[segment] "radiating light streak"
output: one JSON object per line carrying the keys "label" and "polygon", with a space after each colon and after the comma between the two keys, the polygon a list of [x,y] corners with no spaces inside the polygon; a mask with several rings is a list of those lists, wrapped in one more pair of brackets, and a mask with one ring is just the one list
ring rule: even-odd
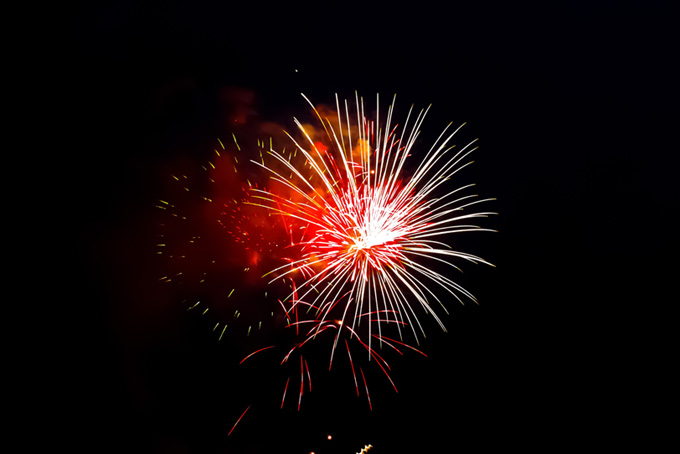
{"label": "radiating light streak", "polygon": [[269,346],[261,348],[251,353],[242,359],[239,364],[243,364],[247,359],[251,357],[257,353],[276,347],[273,345],[271,346]]}
{"label": "radiating light streak", "polygon": [[240,421],[249,409],[250,409],[251,405],[249,405],[241,415],[232,427],[227,436],[230,436],[236,426]]}
{"label": "radiating light streak", "polygon": [[361,373],[365,388],[367,400],[369,405],[369,408],[372,412],[372,406],[370,398],[370,396],[364,373],[362,368],[360,366],[360,373]]}
{"label": "radiating light streak", "polygon": [[287,390],[290,379],[290,377],[288,377],[286,381],[286,385],[285,385],[282,399],[281,404],[281,408],[283,408],[284,403]]}
{"label": "radiating light streak", "polygon": [[346,339],[345,338],[345,343],[351,367],[352,374],[354,379],[356,391],[358,397],[360,395],[359,391],[358,384],[354,367],[354,364],[351,355],[350,349]]}

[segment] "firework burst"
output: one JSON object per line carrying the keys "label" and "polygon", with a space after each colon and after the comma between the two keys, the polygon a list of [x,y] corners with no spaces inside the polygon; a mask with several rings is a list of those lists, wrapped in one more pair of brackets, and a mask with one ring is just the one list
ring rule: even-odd
{"label": "firework burst", "polygon": [[[473,184],[446,190],[454,176],[471,163],[465,161],[475,148],[473,141],[459,150],[449,143],[460,129],[446,128],[413,168],[408,158],[415,152],[414,148],[429,107],[416,114],[411,107],[403,127],[393,124],[393,103],[387,110],[385,119],[381,119],[378,99],[375,120],[366,118],[363,100],[356,95],[352,114],[347,100],[342,107],[336,94],[337,117],[326,117],[306,98],[324,128],[327,145],[313,138],[309,127],[294,119],[300,134],[299,140],[289,135],[303,161],[291,159],[292,153],[278,152],[270,147],[268,157],[274,164],[252,161],[270,173],[271,182],[286,190],[280,191],[264,188],[252,190],[253,203],[291,220],[287,226],[295,251],[286,264],[271,271],[272,280],[291,278],[296,282],[296,291],[286,299],[292,308],[304,301],[315,310],[316,333],[320,332],[329,320],[339,320],[337,332],[347,329],[354,334],[363,320],[367,320],[369,355],[371,338],[384,339],[383,326],[396,325],[401,339],[403,327],[408,326],[416,341],[425,333],[416,309],[420,307],[445,330],[444,325],[434,309],[435,304],[446,310],[442,297],[429,287],[434,284],[461,303],[465,297],[476,302],[475,296],[430,264],[441,263],[459,269],[454,262],[459,260],[492,265],[479,257],[453,249],[450,239],[453,233],[490,230],[467,222],[496,213],[474,211],[475,205],[494,199],[478,199],[476,194],[466,194]],[[333,353],[338,345],[339,333],[333,344]]]}
{"label": "firework burst", "polygon": [[[429,109],[418,112],[411,108],[402,127],[393,123],[393,103],[381,117],[378,99],[376,116],[370,121],[357,94],[353,107],[337,98],[334,111],[314,106],[306,97],[323,129],[295,121],[298,130],[288,136],[295,146],[279,152],[273,146],[281,140],[257,141],[258,154],[244,154],[235,137],[229,148],[222,144],[195,175],[173,175],[174,202],[158,201],[164,217],[159,253],[165,259],[167,271],[161,282],[175,282],[186,297],[189,309],[214,318],[211,326],[219,340],[230,333],[239,337],[232,344],[244,350],[241,363],[273,355],[287,376],[282,384],[281,406],[292,400],[299,410],[304,392],[311,392],[313,363],[328,357],[328,350],[312,347],[329,341],[331,369],[336,351],[345,352],[357,395],[363,392],[370,408],[366,359],[378,367],[396,391],[386,351],[377,349],[374,343],[402,356],[405,348],[424,354],[411,345],[410,332],[417,344],[426,331],[419,317],[424,311],[444,329],[437,307],[446,312],[446,299],[475,301],[474,296],[449,277],[448,268],[457,269],[460,261],[490,264],[481,258],[454,249],[454,233],[490,230],[471,223],[494,213],[476,210],[477,204],[488,201],[470,193],[473,184],[451,187],[452,181],[470,163],[467,156],[475,150],[474,141],[459,149],[450,143],[460,129],[447,126],[428,150],[417,147],[421,127]],[[260,279],[263,274],[272,286],[264,288]]]}

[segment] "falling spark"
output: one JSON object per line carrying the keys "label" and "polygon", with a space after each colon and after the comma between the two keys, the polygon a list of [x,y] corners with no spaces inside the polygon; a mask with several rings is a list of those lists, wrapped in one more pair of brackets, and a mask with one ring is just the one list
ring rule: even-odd
{"label": "falling spark", "polygon": [[364,382],[366,393],[367,398],[369,406],[369,408],[372,412],[372,407],[369,393],[368,388],[363,370],[364,369],[360,368],[361,375]]}
{"label": "falling spark", "polygon": [[251,405],[249,405],[241,415],[235,423],[227,435],[228,436],[230,436],[236,426],[240,421],[248,410],[250,409]]}
{"label": "falling spark", "polygon": [[273,346],[269,346],[261,348],[251,353],[244,358],[239,364],[241,364],[254,355],[262,351],[270,349],[276,347],[272,345]]}
{"label": "falling spark", "polygon": [[281,403],[281,408],[283,408],[284,403],[287,390],[290,378],[289,376],[284,387],[284,391]]}

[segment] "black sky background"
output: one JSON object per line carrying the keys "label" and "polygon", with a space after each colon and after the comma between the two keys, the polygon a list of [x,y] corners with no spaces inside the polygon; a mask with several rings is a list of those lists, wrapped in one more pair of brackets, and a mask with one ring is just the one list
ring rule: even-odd
{"label": "black sky background", "polygon": [[[663,378],[665,368],[659,347],[671,338],[661,322],[672,299],[660,289],[674,274],[668,264],[671,211],[678,205],[673,189],[677,146],[663,139],[677,122],[670,114],[675,30],[669,11],[662,2],[577,2],[548,6],[538,3],[410,4],[386,6],[331,4],[265,6],[243,2],[116,2],[88,3],[66,9],[66,38],[54,69],[65,118],[57,118],[69,149],[58,157],[66,177],[60,180],[70,220],[68,249],[80,262],[65,280],[73,306],[70,361],[61,373],[69,384],[64,405],[77,407],[74,421],[65,416],[67,438],[91,452],[196,453],[231,452],[351,453],[370,443],[376,453],[476,451],[509,448],[537,451],[595,446],[647,441],[650,404],[658,401],[648,376]],[[276,409],[280,388],[268,390],[269,376],[245,383],[227,346],[217,343],[205,322],[168,303],[172,296],[156,284],[153,205],[161,197],[169,164],[211,152],[217,138],[230,137],[229,113],[236,108],[223,100],[228,87],[254,91],[252,120],[283,123],[308,111],[300,92],[319,103],[332,103],[334,94],[397,97],[397,105],[433,106],[425,125],[432,136],[449,122],[468,122],[463,137],[481,139],[471,172],[482,196],[497,197],[489,224],[500,232],[469,240],[471,251],[491,260],[498,268],[467,267],[461,283],[479,298],[480,306],[454,307],[446,322],[449,334],[434,333],[424,347],[430,358],[409,357],[394,375],[400,391],[396,396],[389,385],[371,387],[374,409],[368,412],[366,401],[328,392],[311,393],[300,412]],[[253,405],[230,438],[226,434],[250,401],[246,391],[257,389],[276,403]]]}

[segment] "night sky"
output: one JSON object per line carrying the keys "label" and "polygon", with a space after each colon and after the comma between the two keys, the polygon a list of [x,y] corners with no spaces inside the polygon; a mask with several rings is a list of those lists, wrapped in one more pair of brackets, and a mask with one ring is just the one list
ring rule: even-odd
{"label": "night sky", "polygon": [[[67,7],[62,31],[66,38],[52,66],[63,113],[54,118],[67,141],[59,156],[62,224],[70,239],[59,242],[75,260],[60,284],[68,286],[70,360],[57,366],[65,379],[64,408],[77,407],[65,433],[89,452],[192,453],[353,453],[370,443],[375,453],[469,452],[514,449],[536,452],[581,448],[592,436],[602,448],[613,441],[637,441],[648,407],[634,377],[657,373],[658,348],[669,335],[657,324],[669,301],[660,287],[672,274],[666,260],[671,243],[663,239],[678,201],[673,192],[677,145],[663,139],[677,122],[670,116],[674,37],[669,11],[658,2],[575,2],[560,6],[517,2],[432,5],[420,1],[379,7],[366,4],[318,3],[305,6],[284,2],[273,8],[256,2],[184,2],[110,1]],[[433,140],[446,124],[467,122],[458,143],[480,138],[466,182],[475,182],[481,196],[498,198],[486,208],[499,213],[484,224],[500,232],[465,237],[465,250],[482,256],[498,267],[468,266],[455,278],[479,299],[479,305],[450,303],[446,334],[431,326],[422,348],[428,359],[412,353],[393,364],[398,395],[380,373],[369,374],[372,412],[341,369],[304,398],[300,413],[291,405],[280,411],[280,369],[275,362],[238,368],[241,350],[234,337],[219,343],[206,318],[188,311],[171,287],[159,284],[156,203],[166,195],[168,174],[179,165],[189,168],[211,153],[218,139],[230,140],[234,126],[269,122],[290,127],[292,117],[310,114],[301,92],[317,104],[333,103],[335,94],[352,98],[356,90],[369,101],[379,92],[385,103],[396,93],[399,108],[432,106],[423,131]],[[229,438],[234,421],[253,404]]]}

